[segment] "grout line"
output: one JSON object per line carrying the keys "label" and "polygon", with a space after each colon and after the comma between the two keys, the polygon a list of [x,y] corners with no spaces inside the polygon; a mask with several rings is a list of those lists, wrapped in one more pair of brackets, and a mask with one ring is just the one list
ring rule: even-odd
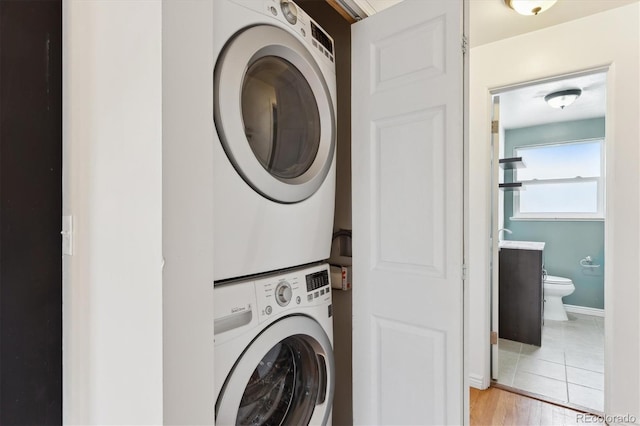
{"label": "grout line", "polygon": [[601,391],[599,392],[604,392],[604,390],[602,389],[596,388],[582,384],[579,383],[567,382],[569,384],[573,384],[571,385],[587,388],[592,390]]}
{"label": "grout line", "polygon": [[567,365],[567,367],[584,371],[592,373],[596,373],[599,374],[604,375],[604,373],[600,371],[591,370],[586,368],[579,367],[571,365]]}
{"label": "grout line", "polygon": [[520,347],[518,353],[518,358],[517,356],[516,363],[514,369],[513,376],[511,382],[512,387],[515,383],[515,377],[518,371],[518,367],[522,351],[523,345],[524,344],[520,343]]}
{"label": "grout line", "polygon": [[565,384],[566,398],[567,402],[571,402],[569,398],[568,381],[568,376],[566,360],[566,356],[565,349],[563,349],[564,368],[565,374]]}
{"label": "grout line", "polygon": [[565,365],[564,362],[558,362],[540,358],[538,357],[532,357],[531,355],[523,354],[522,355],[522,356],[536,361],[540,361],[548,363],[552,363],[558,365]]}
{"label": "grout line", "polygon": [[516,362],[516,367],[515,367],[510,379],[510,386],[513,386],[515,381],[515,377],[517,369],[517,360]]}
{"label": "grout line", "polygon": [[521,346],[520,347],[518,350],[518,356],[516,359],[516,364],[513,368],[513,374],[511,374],[511,379],[509,385],[509,386],[513,386],[516,380],[516,375],[518,371],[518,363],[520,360],[520,354],[522,351],[522,343],[517,343]]}

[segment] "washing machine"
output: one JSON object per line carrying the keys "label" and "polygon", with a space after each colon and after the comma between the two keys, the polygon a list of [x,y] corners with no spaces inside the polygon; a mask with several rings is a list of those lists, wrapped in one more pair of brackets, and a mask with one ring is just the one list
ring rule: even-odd
{"label": "washing machine", "polygon": [[216,425],[330,425],[334,385],[333,335],[330,272],[328,264],[320,264],[244,281],[232,281],[214,287],[215,313],[214,333],[215,379],[215,407]]}
{"label": "washing machine", "polygon": [[335,190],[336,103],[335,51],[332,38],[300,8],[289,0],[214,0],[213,30],[215,63],[213,104],[217,139],[214,144],[214,281],[218,281],[272,271],[324,260],[329,257],[333,223]]}

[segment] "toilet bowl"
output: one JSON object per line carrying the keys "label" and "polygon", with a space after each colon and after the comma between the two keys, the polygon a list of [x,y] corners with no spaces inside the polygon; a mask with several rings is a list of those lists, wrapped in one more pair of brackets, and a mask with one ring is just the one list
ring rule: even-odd
{"label": "toilet bowl", "polygon": [[546,275],[544,282],[544,320],[567,321],[568,318],[561,298],[574,293],[575,287],[571,279],[567,278],[549,275]]}

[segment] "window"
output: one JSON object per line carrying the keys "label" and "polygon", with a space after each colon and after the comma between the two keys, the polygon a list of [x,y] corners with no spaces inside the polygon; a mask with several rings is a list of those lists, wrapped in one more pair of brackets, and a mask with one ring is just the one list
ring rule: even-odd
{"label": "window", "polygon": [[515,149],[515,156],[522,157],[526,167],[516,170],[514,178],[523,184],[523,190],[514,194],[514,218],[531,219],[604,219],[604,169],[603,139],[574,142],[520,147]]}

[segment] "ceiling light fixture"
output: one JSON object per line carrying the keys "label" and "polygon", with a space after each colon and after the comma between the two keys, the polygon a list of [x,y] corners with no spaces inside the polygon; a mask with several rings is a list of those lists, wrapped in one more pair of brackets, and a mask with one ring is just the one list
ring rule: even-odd
{"label": "ceiling light fixture", "polygon": [[551,93],[545,96],[545,100],[551,107],[563,109],[568,106],[575,102],[581,94],[582,90],[578,89],[568,89],[570,90],[565,90]]}
{"label": "ceiling light fixture", "polygon": [[508,6],[517,12],[522,15],[537,15],[545,11],[551,7],[555,4],[557,0],[504,0],[507,5]]}

